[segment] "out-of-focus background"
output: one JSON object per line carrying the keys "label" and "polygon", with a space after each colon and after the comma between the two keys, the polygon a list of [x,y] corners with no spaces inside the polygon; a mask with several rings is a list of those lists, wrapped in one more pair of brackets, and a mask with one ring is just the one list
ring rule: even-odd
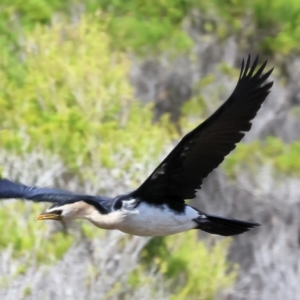
{"label": "out-of-focus background", "polygon": [[233,238],[221,238],[194,231],[163,238],[143,238],[97,229],[85,221],[63,225],[53,222],[36,222],[35,216],[48,206],[18,201],[1,201],[0,206],[0,299],[28,299],[34,300],[129,299],[193,299],[197,300],[220,299],[234,300],[273,299],[297,300],[300,296],[300,108],[300,2],[296,0],[204,0],[130,0],[52,0],[10,1],[1,0],[0,6],[0,175],[31,185],[65,188],[72,191],[113,196],[135,188],[142,182],[182,136],[212,113],[230,94],[236,83],[242,58],[259,53],[261,60],[268,58],[268,68],[275,67],[272,92],[256,118],[252,130],[222,165],[208,177],[193,204],[206,212],[262,223],[263,227]]}

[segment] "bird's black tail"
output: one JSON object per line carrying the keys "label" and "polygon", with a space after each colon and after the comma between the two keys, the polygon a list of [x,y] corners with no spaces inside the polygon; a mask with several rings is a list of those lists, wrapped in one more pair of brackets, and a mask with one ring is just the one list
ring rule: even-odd
{"label": "bird's black tail", "polygon": [[261,224],[232,219],[229,219],[217,216],[211,215],[206,215],[206,218],[200,217],[194,220],[198,225],[196,228],[212,234],[216,234],[224,236],[231,236],[240,234],[258,226]]}

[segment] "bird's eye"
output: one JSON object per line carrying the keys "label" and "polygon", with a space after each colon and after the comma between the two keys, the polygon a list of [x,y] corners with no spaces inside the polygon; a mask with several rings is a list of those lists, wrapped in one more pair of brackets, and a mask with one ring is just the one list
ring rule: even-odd
{"label": "bird's eye", "polygon": [[62,210],[56,210],[51,213],[53,213],[57,215],[61,215],[62,214]]}
{"label": "bird's eye", "polygon": [[120,199],[116,201],[114,205],[114,209],[116,210],[121,209],[122,205],[123,205],[123,201]]}

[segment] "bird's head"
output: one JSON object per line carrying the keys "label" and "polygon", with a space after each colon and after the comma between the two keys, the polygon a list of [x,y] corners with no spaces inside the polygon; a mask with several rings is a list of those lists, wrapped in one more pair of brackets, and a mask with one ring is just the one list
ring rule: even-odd
{"label": "bird's head", "polygon": [[50,220],[65,221],[76,219],[90,219],[97,215],[106,213],[105,209],[99,202],[86,200],[80,201],[66,201],[62,203],[56,203],[44,212],[37,216],[37,220]]}
{"label": "bird's head", "polygon": [[59,221],[75,219],[84,219],[91,211],[91,205],[83,201],[75,201],[77,202],[65,203],[57,203],[53,205],[48,209],[44,212],[39,215],[38,214],[37,220],[55,220]]}

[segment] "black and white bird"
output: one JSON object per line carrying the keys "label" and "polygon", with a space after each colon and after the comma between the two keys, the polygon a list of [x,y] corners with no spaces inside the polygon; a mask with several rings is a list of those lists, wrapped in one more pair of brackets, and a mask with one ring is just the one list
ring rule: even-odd
{"label": "black and white bird", "polygon": [[86,219],[99,228],[111,230],[116,229],[129,234],[140,236],[163,236],[182,232],[192,229],[199,229],[212,234],[227,236],[240,234],[260,224],[221,217],[205,213],[185,203],[185,200],[194,198],[203,181],[213,169],[217,167],[251,128],[251,122],[269,93],[274,82],[266,83],[273,69],[264,73],[267,60],[255,72],[258,62],[258,56],[250,67],[250,55],[246,62],[242,62],[239,80],[232,94],[224,104],[206,120],[192,131],[186,135],[153,172],[136,190],[113,198],[98,196],[76,194],[66,191],[48,188],[31,187],[5,179],[0,179],[0,199],[20,198],[38,202],[50,202],[54,203],[51,207],[37,217],[38,220],[59,220]]}

